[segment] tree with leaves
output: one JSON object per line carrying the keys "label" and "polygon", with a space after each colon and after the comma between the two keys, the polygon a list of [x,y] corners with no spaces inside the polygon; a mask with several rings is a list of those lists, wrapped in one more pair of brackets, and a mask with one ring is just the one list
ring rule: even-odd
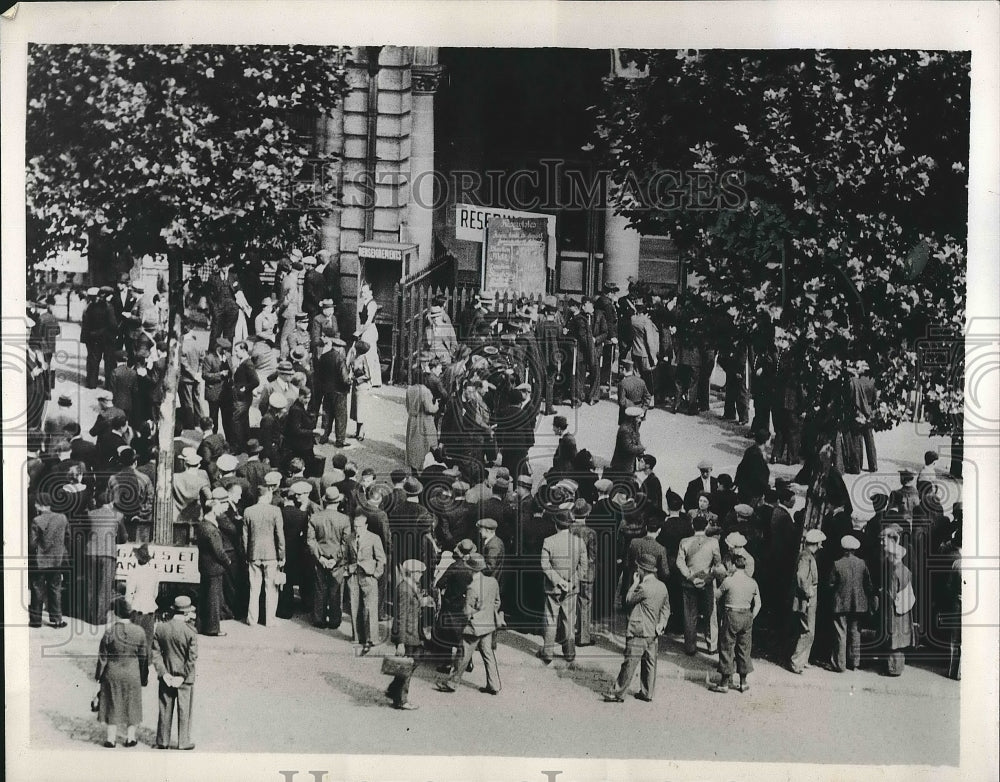
{"label": "tree with leaves", "polygon": [[310,135],[319,117],[332,112],[345,94],[345,50],[337,47],[281,46],[93,45],[31,45],[29,49],[27,131],[27,244],[29,265],[67,249],[107,243],[114,254],[130,258],[174,249],[196,260],[226,254],[237,258],[249,248],[275,253],[315,241],[320,220],[336,206],[336,183],[328,170],[334,156],[314,151]]}
{"label": "tree with leaves", "polygon": [[795,346],[796,369],[810,404],[806,418],[828,433],[852,424],[848,385],[851,375],[869,373],[881,390],[875,428],[888,428],[911,416],[910,391],[922,389],[924,414],[938,434],[961,430],[964,367],[961,349],[949,361],[925,360],[922,347],[931,343],[960,344],[965,322],[970,53],[933,51],[630,51],[625,55],[649,75],[638,79],[608,78],[596,112],[595,151],[611,174],[616,207],[640,232],[671,236],[702,283],[681,298],[699,302],[705,331],[716,341],[751,331],[762,320],[775,322],[782,336]]}

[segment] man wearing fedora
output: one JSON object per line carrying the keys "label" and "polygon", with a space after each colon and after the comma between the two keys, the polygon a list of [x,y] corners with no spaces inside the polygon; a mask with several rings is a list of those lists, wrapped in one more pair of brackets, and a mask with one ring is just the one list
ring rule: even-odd
{"label": "man wearing fedora", "polygon": [[192,750],[196,747],[191,740],[193,689],[195,681],[195,664],[198,654],[197,634],[189,622],[195,610],[189,597],[182,595],[175,598],[172,606],[173,616],[170,621],[158,623],[155,628],[151,652],[151,660],[157,672],[159,683],[158,693],[159,707],[156,742],[156,749],[168,749],[172,730],[174,710],[176,706],[178,717],[178,750]]}
{"label": "man wearing fedora", "polygon": [[310,255],[302,258],[304,269],[302,288],[302,310],[312,319],[322,310],[322,301],[328,297],[327,284],[322,272],[317,270],[317,257]]}
{"label": "man wearing fedora", "polygon": [[321,443],[328,443],[332,430],[335,434],[335,447],[341,448],[347,447],[347,433],[348,403],[352,385],[350,372],[347,365],[345,353],[346,343],[338,337],[324,337],[323,341],[327,347],[316,364],[314,410],[322,409],[325,420]]}
{"label": "man wearing fedora", "polygon": [[575,661],[575,616],[580,582],[587,578],[589,567],[586,545],[579,537],[571,533],[570,528],[573,523],[572,502],[567,502],[552,514],[558,531],[544,540],[541,555],[541,569],[545,579],[545,606],[543,618],[543,645],[537,656],[546,663],[551,663],[557,636],[561,638],[564,657],[569,662]]}
{"label": "man wearing fedora", "polygon": [[204,356],[202,362],[201,375],[204,382],[204,396],[208,407],[212,430],[218,433],[219,425],[220,408],[224,388],[230,387],[231,368],[229,359],[232,346],[230,339],[219,336],[212,348]]}
{"label": "man wearing fedora", "polygon": [[670,612],[666,586],[654,575],[657,568],[656,558],[645,552],[636,561],[637,568],[633,576],[625,601],[629,611],[629,619],[626,631],[626,643],[625,656],[614,686],[604,697],[607,702],[622,702],[641,661],[640,690],[635,696],[640,700],[652,702],[655,686],[659,639],[666,626]]}
{"label": "man wearing fedora", "polygon": [[437,689],[442,692],[451,693],[455,692],[470,664],[475,651],[479,650],[486,673],[486,685],[479,691],[491,695],[498,695],[502,687],[495,652],[494,635],[502,625],[500,614],[501,603],[499,586],[494,578],[484,574],[486,562],[480,553],[472,553],[465,563],[473,575],[465,594],[466,604],[465,613],[467,620],[462,631],[461,646],[461,655],[448,678],[438,683]]}
{"label": "man wearing fedora", "polygon": [[273,490],[265,483],[255,504],[247,508],[244,515],[243,546],[248,562],[250,592],[247,622],[252,627],[257,627],[261,592],[265,594],[265,607],[268,626],[274,625],[276,618],[278,595],[277,572],[285,563],[285,543],[282,513],[273,503]]}
{"label": "man wearing fedora", "polygon": [[309,323],[310,348],[314,367],[324,351],[324,338],[331,339],[340,337],[339,327],[335,313],[335,305],[332,298],[325,298],[319,301],[319,310],[311,319]]}
{"label": "man wearing fedora", "polygon": [[100,288],[92,287],[87,290],[87,305],[82,316],[80,341],[87,347],[86,372],[86,387],[92,389],[98,386],[100,366],[103,359],[105,379],[109,378],[115,366],[114,352],[117,340],[117,323],[114,310],[107,298],[102,296]]}

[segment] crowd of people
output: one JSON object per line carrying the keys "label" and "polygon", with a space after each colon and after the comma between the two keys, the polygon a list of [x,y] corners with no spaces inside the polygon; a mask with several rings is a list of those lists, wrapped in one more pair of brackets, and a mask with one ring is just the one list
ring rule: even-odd
{"label": "crowd of people", "polygon": [[[934,482],[931,452],[920,475],[902,471],[899,489],[873,497],[874,517],[859,518],[843,480],[843,440],[806,445],[774,401],[787,395],[755,361],[736,358],[727,369],[726,412],[749,421],[742,366],[749,367],[755,412],[749,445],[734,474],[716,475],[706,459],[681,494],[657,473],[657,458],[643,441],[644,420],[655,406],[698,413],[707,390],[707,365],[661,321],[663,300],[629,294],[613,301],[614,286],[595,299],[526,301],[503,317],[481,296],[452,323],[443,299],[433,301],[405,395],[405,456],[387,475],[364,463],[367,390],[381,381],[372,294],[363,287],[352,333],[344,326],[316,258],[304,257],[275,283],[291,294],[250,305],[228,263],[209,279],[211,328],[207,352],[189,321],[182,336],[177,435],[191,444],[176,454],[172,486],[176,542],[197,545],[200,578],[195,625],[202,635],[221,636],[228,619],[267,629],[299,613],[319,629],[340,629],[346,619],[362,655],[389,639],[398,657],[383,667],[394,679],[386,694],[398,708],[410,709],[409,680],[417,664],[432,664],[440,673],[437,690],[453,693],[478,652],[486,672],[485,694],[502,690],[495,648],[504,626],[541,636],[537,657],[551,664],[558,645],[566,661],[595,642],[595,623],[615,627],[624,612],[625,660],[605,699],[619,703],[641,667],[640,698],[653,699],[659,637],[668,630],[682,635],[684,653],[719,655],[717,692],[748,688],[753,656],[767,654],[798,674],[812,661],[841,672],[877,655],[889,676],[902,673],[905,653],[939,632],[938,618],[958,614],[961,504],[946,517]],[[97,443],[86,447],[70,422],[62,424],[56,463],[40,467],[29,490],[38,556],[58,561],[58,529],[103,523],[104,539],[138,540],[135,496],[150,497],[149,455],[133,426],[147,424],[116,407],[110,399]],[[618,431],[607,458],[579,448],[556,402],[577,406],[616,396]],[[100,553],[87,547],[83,583],[106,616],[116,595]],[[540,416],[550,416],[557,447],[547,470],[528,460]],[[47,599],[51,621],[62,620],[49,576],[32,583],[33,625]],[[805,465],[793,481],[775,480],[770,464],[805,456]],[[933,558],[957,564],[947,579],[931,580]],[[952,675],[958,677],[959,630],[951,628]],[[142,363],[155,354],[133,344],[131,354]],[[122,616],[149,613],[131,605]],[[349,442],[348,418],[357,426]],[[333,455],[316,450],[330,442]]]}

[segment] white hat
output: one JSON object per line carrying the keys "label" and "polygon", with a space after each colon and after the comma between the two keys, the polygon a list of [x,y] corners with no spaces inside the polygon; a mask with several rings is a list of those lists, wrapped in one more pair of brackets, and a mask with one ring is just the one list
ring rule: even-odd
{"label": "white hat", "polygon": [[841,538],[841,547],[845,550],[855,550],[860,548],[860,541],[855,537],[851,535],[846,535]]}
{"label": "white hat", "polygon": [[239,463],[238,459],[232,454],[225,453],[219,456],[216,463],[217,466],[220,471],[225,472],[235,470]]}
{"label": "white hat", "polygon": [[401,568],[404,572],[414,574],[426,572],[426,566],[422,561],[414,559],[409,559],[402,563]]}
{"label": "white hat", "polygon": [[100,292],[98,287],[91,287],[86,290],[86,295],[91,296],[97,296]]}
{"label": "white hat", "polygon": [[202,461],[202,457],[199,455],[194,447],[185,447],[182,452],[182,456],[186,464],[190,466],[196,466],[200,465]]}
{"label": "white hat", "polygon": [[808,544],[821,543],[826,540],[826,535],[819,529],[810,529],[805,534],[805,542]]}
{"label": "white hat", "polygon": [[739,548],[745,546],[747,542],[747,540],[744,535],[738,532],[732,532],[726,536],[725,541],[726,545],[730,548]]}

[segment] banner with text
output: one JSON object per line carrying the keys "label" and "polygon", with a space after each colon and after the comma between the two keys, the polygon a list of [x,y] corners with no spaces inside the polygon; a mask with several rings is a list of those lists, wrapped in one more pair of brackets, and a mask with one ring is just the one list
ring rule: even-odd
{"label": "banner with text", "polygon": [[[165,582],[200,583],[200,577],[198,566],[198,548],[193,546],[189,547],[158,545],[149,544],[148,548],[153,558],[145,567],[153,567],[159,574],[160,579]],[[116,579],[125,579],[129,570],[139,567],[134,550],[142,544],[133,543],[117,545]]]}

